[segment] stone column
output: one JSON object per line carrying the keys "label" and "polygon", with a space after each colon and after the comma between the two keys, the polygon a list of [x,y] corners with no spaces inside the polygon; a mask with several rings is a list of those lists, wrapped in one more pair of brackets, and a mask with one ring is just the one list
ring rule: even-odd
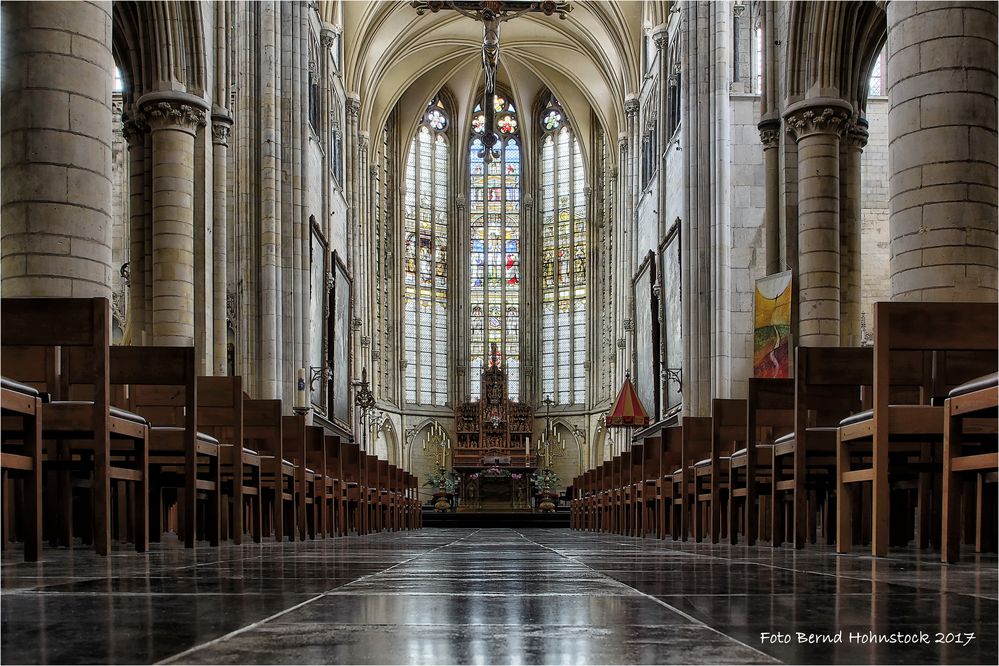
{"label": "stone column", "polygon": [[213,375],[223,375],[227,374],[227,327],[226,323],[227,271],[227,181],[228,143],[233,119],[226,116],[214,115],[212,119],[213,159],[213,230],[214,236],[213,255],[213,293],[212,297],[213,309]]}
{"label": "stone column", "polygon": [[798,344],[809,346],[840,346],[840,227],[839,164],[840,135],[849,115],[848,104],[839,100],[808,100],[803,104],[792,105],[784,115],[788,129],[795,136],[798,146],[798,236],[799,266],[798,283],[799,319]]}
{"label": "stone column", "polygon": [[997,116],[997,5],[992,2],[905,2],[894,0],[887,5],[889,110],[890,282],[891,299],[910,301],[995,301],[997,297]]}
{"label": "stone column", "polygon": [[130,250],[129,255],[129,318],[131,325],[131,344],[144,344],[147,335],[145,275],[145,145],[147,128],[138,119],[126,118],[123,123],[123,135],[128,145],[129,231]]}
{"label": "stone column", "polygon": [[111,2],[19,2],[4,4],[2,27],[3,64],[0,151],[2,158],[2,229],[0,239],[3,295],[9,297],[111,297],[112,273],[111,154],[112,132],[111,85],[114,67],[111,51]]}
{"label": "stone column", "polygon": [[861,311],[861,281],[862,277],[861,250],[862,205],[861,190],[861,156],[869,136],[867,120],[861,117],[849,125],[843,137],[842,158],[840,173],[841,218],[840,223],[840,281],[841,285],[840,336],[842,346],[859,346],[861,341],[860,317]]}
{"label": "stone column", "polygon": [[765,188],[765,218],[764,222],[765,232],[766,272],[769,276],[781,271],[781,254],[779,228],[780,220],[780,177],[779,142],[781,121],[777,118],[760,122],[758,127],[763,148]]}
{"label": "stone column", "polygon": [[183,100],[149,101],[141,108],[152,131],[152,293],[153,315],[152,328],[153,344],[163,346],[194,346],[194,139],[199,127],[205,125],[205,112]]}

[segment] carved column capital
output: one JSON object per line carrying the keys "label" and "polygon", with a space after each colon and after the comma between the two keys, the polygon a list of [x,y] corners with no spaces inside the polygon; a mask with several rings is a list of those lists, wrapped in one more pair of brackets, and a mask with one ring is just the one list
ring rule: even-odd
{"label": "carved column capital", "polygon": [[226,116],[212,116],[212,136],[213,144],[223,146],[228,146],[228,142],[233,122],[232,119]]}
{"label": "carved column capital", "polygon": [[844,107],[821,105],[805,107],[792,111],[785,116],[787,131],[795,136],[796,140],[815,134],[828,134],[842,136],[851,115]]}
{"label": "carved column capital", "polygon": [[379,166],[376,164],[371,164],[369,168],[369,173],[372,178],[376,177],[378,174],[379,170]]}
{"label": "carved column capital", "polygon": [[525,209],[529,210],[533,209],[534,203],[534,199],[533,195],[529,193],[525,193],[522,197],[522,203]]}
{"label": "carved column capital", "polygon": [[456,208],[460,211],[464,211],[466,204],[466,200],[464,195],[460,194],[455,197],[455,202]]}
{"label": "carved column capital", "polygon": [[762,145],[763,143],[764,150],[778,147],[779,145],[781,122],[779,119],[762,121],[758,125]]}
{"label": "carved column capital", "polygon": [[346,100],[346,111],[348,116],[355,119],[359,116],[360,106],[360,98],[355,95],[349,95]]}
{"label": "carved column capital", "polygon": [[625,100],[624,105],[624,109],[627,116],[635,116],[638,114],[640,106],[639,101],[637,97],[631,96]]}
{"label": "carved column capital", "polygon": [[141,143],[143,134],[148,130],[143,114],[139,113],[132,114],[122,113],[122,134],[128,144]]}
{"label": "carved column capital", "polygon": [[668,33],[665,25],[664,24],[650,34],[657,48],[660,52],[665,50],[668,45]]}
{"label": "carved column capital", "polygon": [[206,116],[205,111],[184,103],[176,101],[155,101],[145,105],[142,110],[150,128],[154,131],[165,129],[185,131],[193,135],[197,133],[198,128],[206,125]]}
{"label": "carved column capital", "polygon": [[846,145],[857,150],[862,150],[867,145],[869,138],[869,122],[864,118],[858,117],[854,122],[850,123],[846,130],[845,137]]}

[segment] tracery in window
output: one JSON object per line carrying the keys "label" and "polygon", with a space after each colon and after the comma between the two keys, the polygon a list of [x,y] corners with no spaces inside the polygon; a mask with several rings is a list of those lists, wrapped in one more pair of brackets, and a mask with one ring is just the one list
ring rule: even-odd
{"label": "tracery in window", "polygon": [[508,374],[508,388],[511,399],[519,400],[520,378],[520,250],[521,150],[518,113],[512,101],[502,95],[496,95],[493,100],[498,138],[491,155],[487,156],[482,138],[486,129],[481,104],[476,105],[471,124],[471,138],[469,151],[471,244],[470,251],[470,387],[472,400],[479,398],[479,375],[487,362],[492,344],[497,344],[499,362]]}
{"label": "tracery in window", "polygon": [[408,403],[443,406],[447,403],[448,370],[447,359],[448,262],[447,257],[448,234],[447,219],[449,146],[445,134],[448,123],[448,116],[442,104],[435,99],[428,108],[411,143],[405,172],[406,184],[404,204],[404,317],[403,334],[405,346],[404,397]]}
{"label": "tracery in window", "polygon": [[552,100],[542,112],[540,121],[543,134],[541,142],[542,289],[542,393],[553,397],[562,405],[586,404],[586,325],[588,254],[586,202],[583,162],[579,144],[556,101]]}

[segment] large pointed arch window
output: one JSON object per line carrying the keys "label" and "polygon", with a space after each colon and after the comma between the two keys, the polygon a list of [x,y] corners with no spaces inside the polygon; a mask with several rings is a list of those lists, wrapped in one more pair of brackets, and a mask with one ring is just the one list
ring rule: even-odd
{"label": "large pointed arch window", "polygon": [[443,104],[435,99],[427,110],[410,145],[405,174],[404,227],[404,342],[407,362],[404,373],[404,398],[411,404],[442,406],[446,404],[448,383],[447,352],[448,268],[447,255],[448,236],[447,219],[449,145],[445,134],[449,120]]}
{"label": "large pointed arch window", "polygon": [[485,116],[479,103],[473,111],[469,152],[471,245],[470,250],[470,363],[472,400],[479,397],[479,375],[487,362],[493,343],[497,348],[499,362],[507,373],[510,399],[518,400],[520,391],[520,257],[521,148],[518,115],[514,105],[506,96],[496,95],[494,99],[496,130],[499,137],[490,156],[484,153]]}
{"label": "large pointed arch window", "polygon": [[584,404],[586,400],[586,377],[585,373],[586,343],[587,272],[588,252],[585,183],[582,157],[578,141],[568,124],[564,112],[553,99],[543,110],[540,118],[542,134],[541,146],[542,285],[542,392],[564,405]]}

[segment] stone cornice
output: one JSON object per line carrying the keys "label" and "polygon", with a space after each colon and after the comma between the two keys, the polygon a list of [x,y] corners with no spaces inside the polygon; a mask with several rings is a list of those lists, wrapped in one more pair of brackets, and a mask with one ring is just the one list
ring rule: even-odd
{"label": "stone cornice", "polygon": [[206,125],[206,115],[204,110],[179,101],[155,101],[142,106],[142,112],[150,128],[154,131],[165,129],[186,131],[193,135],[197,133],[198,128]]}

